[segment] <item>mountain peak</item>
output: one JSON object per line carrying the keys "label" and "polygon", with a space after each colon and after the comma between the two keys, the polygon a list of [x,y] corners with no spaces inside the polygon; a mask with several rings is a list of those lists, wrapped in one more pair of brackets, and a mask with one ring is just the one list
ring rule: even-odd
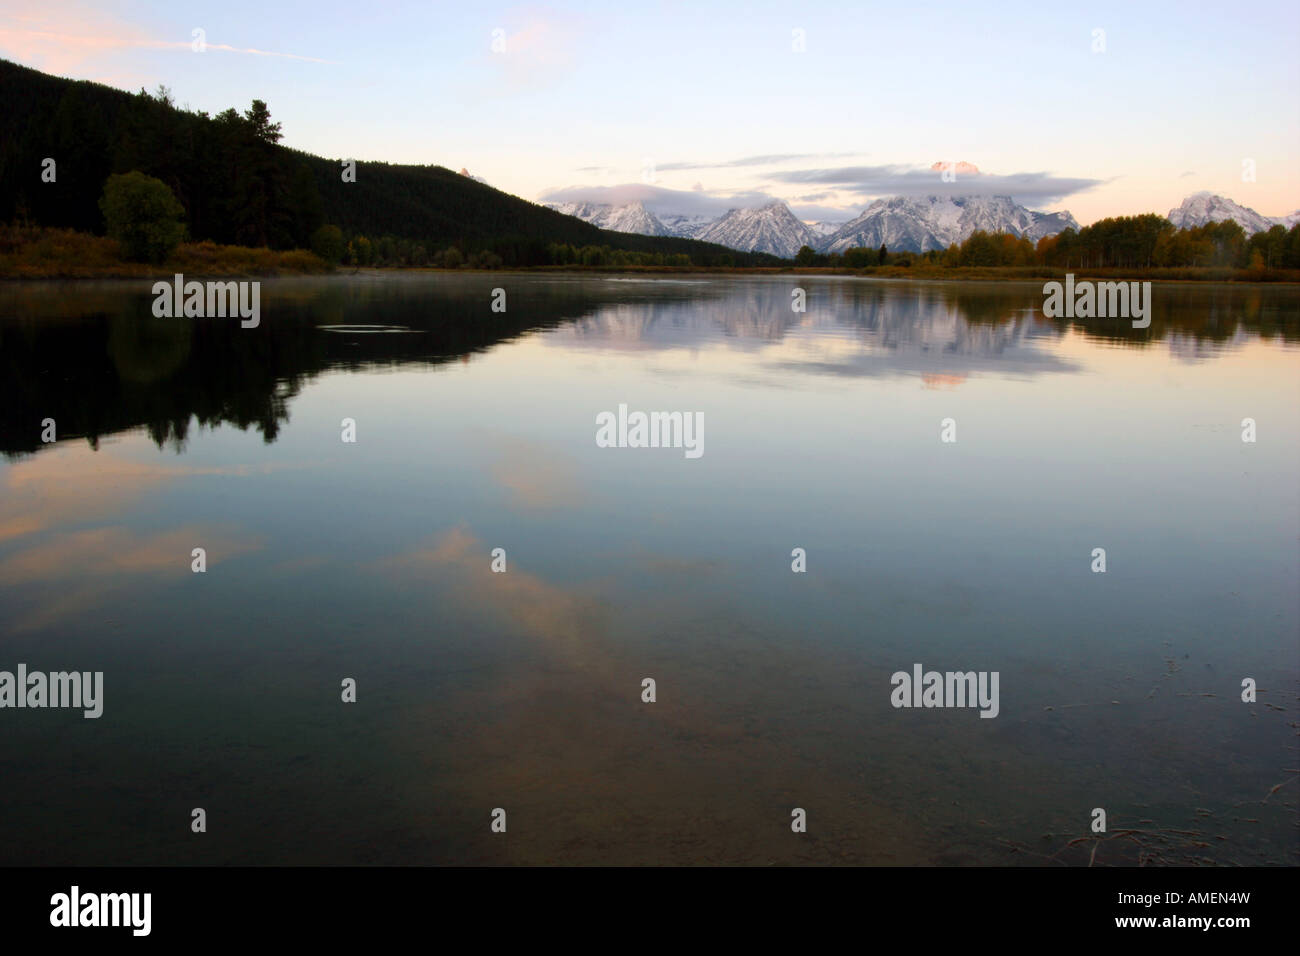
{"label": "mountain peak", "polygon": [[1078,224],[1068,212],[1046,213],[1029,210],[1009,196],[931,196],[925,197],[894,196],[876,200],[862,214],[822,240],[821,251],[838,252],[855,247],[877,247],[884,243],[890,250],[920,252],[946,248],[969,237],[974,231],[1002,232],[1035,240],[1071,228],[1079,229]]}
{"label": "mountain peak", "polygon": [[640,199],[616,206],[611,204],[576,201],[548,204],[550,208],[567,215],[575,216],[600,228],[618,232],[656,236],[666,236],[675,234],[647,209]]}
{"label": "mountain peak", "polygon": [[1225,197],[1205,191],[1192,194],[1184,199],[1180,206],[1170,211],[1167,217],[1177,228],[1196,228],[1210,223],[1231,220],[1237,222],[1248,234],[1268,230],[1277,222],[1264,216]]}
{"label": "mountain peak", "polygon": [[947,161],[936,161],[930,168],[934,171],[948,171],[949,169],[959,175],[978,175],[981,171],[974,165],[961,160],[955,163]]}
{"label": "mountain peak", "polygon": [[735,208],[696,234],[696,238],[746,252],[764,252],[787,258],[793,258],[803,245],[816,245],[817,236],[808,226],[795,217],[784,201],[774,200],[755,208]]}

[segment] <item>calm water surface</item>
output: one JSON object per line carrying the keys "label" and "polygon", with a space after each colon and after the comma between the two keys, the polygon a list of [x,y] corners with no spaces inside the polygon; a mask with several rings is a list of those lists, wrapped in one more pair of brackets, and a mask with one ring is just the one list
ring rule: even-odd
{"label": "calm water surface", "polygon": [[[1087,865],[1092,808],[1105,808],[1112,838],[1096,846],[1096,863],[1299,863],[1300,622],[1296,589],[1300,540],[1300,290],[1158,284],[1151,329],[1042,319],[1041,283],[897,283],[851,279],[393,275],[264,281],[261,327],[243,331],[236,320],[153,319],[148,282],[0,285],[0,669],[104,671],[104,717],[56,710],[0,710],[0,863],[813,863]],[[892,708],[890,674],[913,667],[1000,673],[1000,711]],[[597,448],[595,417],[624,403],[632,410],[703,412],[703,457],[672,449]],[[807,313],[790,311],[793,285],[808,289]],[[489,832],[494,807],[508,810],[508,833]],[[208,833],[189,832],[193,807],[207,810]],[[807,809],[808,833],[790,832],[793,807]],[[1258,682],[1258,703],[1240,702],[1242,678]],[[491,312],[492,288],[507,289],[508,312]],[[807,550],[807,574],[791,573],[792,549]],[[641,703],[642,678],[657,680],[657,703]],[[207,549],[207,573],[190,572],[194,547]],[[339,701],[344,677],[357,680],[357,703]],[[508,572],[490,572],[492,549],[506,549]],[[58,442],[41,443],[43,418],[56,419]],[[1093,548],[1106,549],[1107,573],[1091,572]],[[944,418],[956,421],[956,443],[939,441]],[[356,420],[356,443],[340,440],[342,419]],[[1245,417],[1256,420],[1257,442],[1240,440]]]}

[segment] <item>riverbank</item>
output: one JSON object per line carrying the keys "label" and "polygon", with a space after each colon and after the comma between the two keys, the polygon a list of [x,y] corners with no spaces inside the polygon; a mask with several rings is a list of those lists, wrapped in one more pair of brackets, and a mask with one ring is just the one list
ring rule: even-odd
{"label": "riverbank", "polygon": [[474,272],[586,273],[624,275],[790,275],[867,277],[893,279],[992,281],[1058,280],[1068,271],[1080,279],[1239,283],[1300,284],[1300,270],[1193,267],[1163,268],[1103,268],[1030,266],[944,267],[925,262],[851,268],[824,266],[705,267],[701,266],[584,266],[575,264],[515,267],[489,270],[347,265],[334,267],[308,250],[282,250],[221,245],[212,242],[182,243],[162,265],[125,261],[116,240],[72,230],[30,226],[0,226],[0,279],[91,279],[171,277],[178,272],[196,278],[232,278],[353,273],[360,269],[370,273],[411,272],[461,273]]}
{"label": "riverbank", "polygon": [[306,250],[278,250],[221,245],[212,242],[184,243],[162,264],[130,262],[123,258],[118,241],[74,230],[29,226],[0,226],[0,279],[84,279],[169,277],[179,272],[190,276],[221,277],[265,276],[287,274],[320,274],[332,271],[328,263]]}

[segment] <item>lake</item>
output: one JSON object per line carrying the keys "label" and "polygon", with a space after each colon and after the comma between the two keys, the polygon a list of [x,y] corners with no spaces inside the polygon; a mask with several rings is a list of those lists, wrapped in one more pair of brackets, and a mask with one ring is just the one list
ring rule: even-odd
{"label": "lake", "polygon": [[[60,708],[0,708],[0,864],[710,864],[1083,865],[1300,863],[1296,777],[1300,706],[1300,289],[1158,283],[1147,330],[1123,320],[1044,319],[1042,283],[906,282],[848,278],[427,273],[263,280],[258,328],[230,319],[155,319],[149,281],[1,284],[0,670],[103,672],[102,717]],[[914,670],[998,674],[996,717],[969,706],[895,707],[893,674]],[[700,422],[697,449],[598,445],[597,417],[621,408]]]}

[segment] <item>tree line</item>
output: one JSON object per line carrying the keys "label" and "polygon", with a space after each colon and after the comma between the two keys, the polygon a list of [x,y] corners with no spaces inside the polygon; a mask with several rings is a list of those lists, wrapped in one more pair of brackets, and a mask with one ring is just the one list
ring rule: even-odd
{"label": "tree line", "polygon": [[1072,228],[1034,242],[1024,236],[978,230],[963,241],[940,251],[890,253],[886,248],[850,248],[842,253],[818,255],[807,245],[801,249],[795,263],[857,269],[883,265],[910,266],[917,263],[944,268],[977,267],[1128,268],[1229,268],[1253,270],[1300,269],[1300,223],[1289,228],[1279,224],[1250,236],[1233,220],[1214,222],[1199,227],[1177,228],[1167,219],[1154,213],[1134,216],[1107,218],[1077,230]]}
{"label": "tree line", "polygon": [[244,112],[229,108],[214,116],[178,106],[167,88],[132,94],[91,82],[61,79],[0,59],[0,89],[4,90],[5,108],[0,117],[0,222],[30,223],[104,234],[107,227],[101,204],[109,177],[136,172],[165,184],[182,208],[186,235],[193,240],[279,249],[333,247],[333,235],[317,235],[326,224],[337,228],[342,239],[340,261],[377,262],[454,260],[499,261],[506,266],[551,264],[554,246],[606,248],[644,257],[683,257],[698,266],[779,264],[778,258],[687,239],[614,233],[500,191],[442,167],[356,162],[354,178],[344,181],[345,160],[315,156],[281,146],[281,129],[264,100],[254,100]]}

